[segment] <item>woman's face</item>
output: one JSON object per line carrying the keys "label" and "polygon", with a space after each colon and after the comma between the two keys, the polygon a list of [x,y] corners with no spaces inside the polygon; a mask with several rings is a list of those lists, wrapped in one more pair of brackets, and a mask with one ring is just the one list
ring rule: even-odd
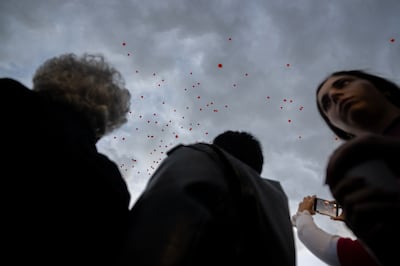
{"label": "woman's face", "polygon": [[331,123],[335,126],[346,132],[357,135],[370,128],[370,123],[375,120],[371,118],[384,114],[384,110],[389,102],[385,97],[370,81],[353,76],[345,75],[329,77],[319,91],[317,97],[318,104]]}

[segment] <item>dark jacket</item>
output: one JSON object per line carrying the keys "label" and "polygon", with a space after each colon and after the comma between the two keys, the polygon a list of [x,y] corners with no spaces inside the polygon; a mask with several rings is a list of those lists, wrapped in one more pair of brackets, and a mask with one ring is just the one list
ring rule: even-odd
{"label": "dark jacket", "polygon": [[13,265],[112,265],[126,229],[130,196],[126,185],[116,164],[97,151],[95,137],[85,120],[67,106],[51,102],[39,93],[30,90],[18,82],[11,79],[0,79],[2,128],[1,139],[3,143],[1,160],[3,200],[1,241],[2,245],[2,258]]}
{"label": "dark jacket", "polygon": [[261,178],[256,171],[216,146],[201,143],[187,146],[180,145],[169,152],[167,157],[153,175],[144,191],[132,208],[128,238],[121,265],[260,265],[268,265],[291,266],[295,265],[295,252],[293,232],[287,198],[279,182]]}

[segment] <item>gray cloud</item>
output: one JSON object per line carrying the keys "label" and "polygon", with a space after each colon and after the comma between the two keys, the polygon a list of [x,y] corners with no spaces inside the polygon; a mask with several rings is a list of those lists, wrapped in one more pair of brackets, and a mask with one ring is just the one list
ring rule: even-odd
{"label": "gray cloud", "polygon": [[[16,78],[30,87],[30,80],[37,66],[50,57],[67,52],[81,53],[86,52],[103,53],[110,62],[121,71],[132,94],[131,113],[127,124],[99,142],[99,149],[116,161],[127,180],[134,200],[139,195],[151,174],[164,157],[167,150],[180,142],[208,141],[226,129],[249,130],[261,140],[266,158],[263,175],[281,181],[290,201],[291,213],[295,212],[299,201],[308,193],[330,197],[329,191],[323,185],[324,168],[329,154],[339,144],[320,118],[315,105],[315,88],[331,72],[342,69],[360,68],[385,76],[399,83],[400,42],[399,19],[400,2],[396,0],[384,1],[365,0],[309,1],[177,1],[20,1],[0,2],[0,75]],[[297,243],[299,254],[298,265],[323,265],[316,259],[311,259],[301,243]],[[330,221],[318,218],[317,222],[332,232],[350,234],[347,229]]]}

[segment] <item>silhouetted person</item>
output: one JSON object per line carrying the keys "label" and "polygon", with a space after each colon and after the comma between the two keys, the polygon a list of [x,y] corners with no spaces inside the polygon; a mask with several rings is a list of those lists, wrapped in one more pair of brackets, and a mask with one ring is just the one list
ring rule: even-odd
{"label": "silhouetted person", "polygon": [[[398,156],[400,149],[400,89],[398,85],[382,77],[358,70],[332,72],[318,87],[316,93],[317,107],[322,117],[333,132],[346,142],[335,150],[329,159],[326,174],[326,182],[338,203],[342,206],[345,216],[345,222],[354,233],[382,265],[397,265],[398,257],[400,231],[399,227],[400,219],[400,170]],[[348,174],[350,170],[354,167],[367,162],[366,166],[371,168],[362,173]],[[377,160],[389,167],[386,172],[381,168],[377,169],[375,163],[371,164],[371,160]]]}
{"label": "silhouetted person", "polygon": [[223,135],[220,140],[228,145],[224,147],[205,143],[199,143],[188,145],[178,145],[168,152],[168,156],[153,174],[144,191],[132,208],[130,226],[126,248],[122,256],[121,265],[237,265],[295,265],[295,253],[293,233],[286,195],[278,182],[261,178],[258,172],[262,167],[262,159],[254,163],[258,166],[253,170],[250,160],[245,163],[238,159],[245,152],[250,152],[256,157],[260,155],[261,148],[258,142],[248,133],[236,135],[225,143]]}
{"label": "silhouetted person", "polygon": [[129,110],[130,95],[119,72],[107,64],[102,56],[85,54],[81,58],[71,53],[49,59],[38,68],[33,78],[33,90],[29,89],[17,81],[9,78],[0,79],[1,93],[2,133],[2,167],[3,193],[4,197],[2,213],[3,230],[2,237],[3,259],[13,265],[113,265],[116,255],[119,251],[126,228],[130,196],[125,182],[122,177],[116,164],[97,151],[96,143],[100,138],[127,122],[126,115]]}

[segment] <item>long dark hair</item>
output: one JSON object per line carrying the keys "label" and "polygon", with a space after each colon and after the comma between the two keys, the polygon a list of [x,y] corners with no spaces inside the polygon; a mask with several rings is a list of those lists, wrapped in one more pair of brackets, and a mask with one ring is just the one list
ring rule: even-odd
{"label": "long dark hair", "polygon": [[[336,76],[346,75],[350,76],[354,76],[363,79],[367,80],[373,84],[390,102],[399,107],[400,107],[400,88],[394,83],[386,79],[366,72],[361,70],[349,70],[345,71],[338,71],[333,73],[326,78],[318,87],[316,91],[317,97],[321,88],[329,78]],[[317,104],[318,110],[321,116],[332,131],[340,138],[344,140],[349,140],[355,136],[332,125],[328,118],[324,113],[318,101],[318,96],[317,98]]]}

